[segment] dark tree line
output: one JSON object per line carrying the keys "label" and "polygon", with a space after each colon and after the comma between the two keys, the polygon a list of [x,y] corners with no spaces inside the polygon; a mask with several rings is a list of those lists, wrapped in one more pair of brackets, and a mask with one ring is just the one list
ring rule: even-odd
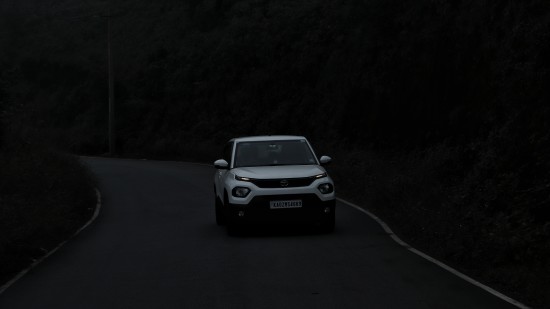
{"label": "dark tree line", "polygon": [[[509,122],[519,114],[538,114],[548,96],[546,88],[548,59],[547,8],[542,0],[517,3],[495,3],[487,1],[269,1],[165,1],[155,4],[137,1],[114,1],[112,42],[116,83],[119,142],[122,150],[176,153],[187,151],[181,141],[185,139],[220,141],[234,135],[268,133],[303,133],[315,139],[329,137],[360,148],[371,147],[405,149],[428,146],[443,142],[465,144]],[[13,4],[4,23],[12,36],[8,44],[24,52],[6,55],[16,61],[6,65],[17,72],[16,92],[30,90],[17,98],[37,115],[26,115],[33,126],[42,124],[41,129],[53,129],[53,140],[61,130],[79,138],[66,146],[76,151],[101,152],[105,150],[106,114],[106,20],[100,16],[107,6],[101,1],[79,7],[60,0],[44,4]]]}

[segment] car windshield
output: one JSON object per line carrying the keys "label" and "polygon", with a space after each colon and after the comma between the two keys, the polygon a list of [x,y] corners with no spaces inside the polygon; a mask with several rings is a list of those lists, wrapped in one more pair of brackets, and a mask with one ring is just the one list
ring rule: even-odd
{"label": "car windshield", "polygon": [[282,141],[265,141],[241,142],[237,144],[234,167],[270,166],[285,165],[311,165],[317,163],[309,146],[305,140],[284,140]]}

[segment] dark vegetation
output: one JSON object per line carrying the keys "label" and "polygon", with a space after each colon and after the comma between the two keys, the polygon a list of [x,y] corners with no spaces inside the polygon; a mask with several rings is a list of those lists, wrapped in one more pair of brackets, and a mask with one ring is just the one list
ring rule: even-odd
{"label": "dark vegetation", "polygon": [[[127,156],[166,157],[205,161],[216,159],[222,143],[233,136],[263,134],[298,134],[308,136],[321,152],[331,154],[336,160],[332,168],[339,181],[340,193],[375,211],[412,244],[508,294],[530,304],[550,309],[550,242],[550,130],[548,120],[550,116],[550,8],[546,0],[504,1],[443,0],[358,0],[354,1],[320,0],[212,0],[164,1],[113,0],[112,50],[114,63],[118,153]],[[106,1],[91,0],[77,4],[67,0],[4,1],[1,14],[0,87],[3,118],[25,136],[75,153],[102,154],[107,151],[107,42]]]}
{"label": "dark vegetation", "polygon": [[0,5],[1,12],[0,19],[0,88],[0,287],[28,266],[71,236],[91,218],[96,206],[95,179],[75,156],[53,151],[47,141],[34,134],[32,123],[23,123],[19,117],[31,111],[23,102],[35,92],[31,88],[23,89],[18,87],[26,87],[16,69],[16,53],[14,37],[18,33],[11,33],[12,28],[9,22],[13,22],[14,30],[21,26],[8,11],[4,11],[6,5],[3,1]]}
{"label": "dark vegetation", "polygon": [[2,150],[0,154],[0,286],[13,277],[22,269],[29,266],[34,260],[39,258],[75,233],[81,226],[91,218],[95,208],[95,196],[93,179],[77,159],[69,155],[63,155],[18,141],[14,143],[10,141]]}

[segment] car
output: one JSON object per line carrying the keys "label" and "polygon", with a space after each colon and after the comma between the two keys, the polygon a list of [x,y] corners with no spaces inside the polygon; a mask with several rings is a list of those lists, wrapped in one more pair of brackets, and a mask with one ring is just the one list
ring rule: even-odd
{"label": "car", "polygon": [[333,160],[328,156],[317,157],[308,140],[302,136],[258,136],[234,138],[228,141],[223,150],[223,157],[213,163],[216,170],[214,177],[215,211],[217,225],[226,225],[228,233],[232,234],[241,227],[247,225],[281,224],[308,225],[317,226],[321,231],[329,233],[335,229],[335,184],[324,167]]}

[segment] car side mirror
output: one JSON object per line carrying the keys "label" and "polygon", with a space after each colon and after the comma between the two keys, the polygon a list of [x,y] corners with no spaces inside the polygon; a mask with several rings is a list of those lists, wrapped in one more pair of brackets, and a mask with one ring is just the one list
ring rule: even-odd
{"label": "car side mirror", "polygon": [[325,166],[329,164],[330,162],[331,164],[332,158],[328,156],[322,156],[319,161],[322,166]]}
{"label": "car side mirror", "polygon": [[227,161],[223,159],[219,159],[214,162],[214,167],[217,169],[228,169],[229,165]]}

